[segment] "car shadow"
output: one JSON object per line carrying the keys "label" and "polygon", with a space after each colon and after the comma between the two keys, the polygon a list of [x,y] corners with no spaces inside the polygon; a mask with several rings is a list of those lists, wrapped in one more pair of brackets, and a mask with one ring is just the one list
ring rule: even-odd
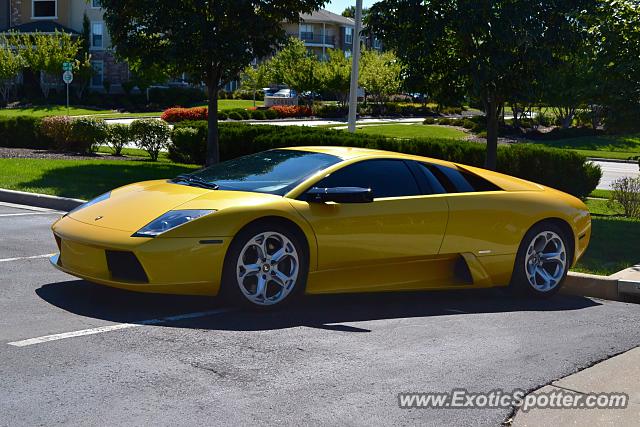
{"label": "car shadow", "polygon": [[[223,311],[215,315],[196,317],[189,319],[153,322],[156,326],[216,330],[251,331],[280,329],[301,326],[346,332],[370,332],[370,330],[342,324],[352,322],[387,319],[483,313],[526,311],[556,311],[577,310],[600,305],[597,301],[582,297],[559,295],[547,300],[526,299],[514,297],[499,289],[443,291],[400,293],[355,294],[316,296],[307,296],[280,310],[269,312],[256,312],[244,310]],[[97,285],[80,280],[47,284],[36,290],[37,295],[45,301],[64,310],[77,315],[119,323],[147,323],[151,319],[161,319],[182,314],[214,310],[226,307],[217,298],[146,294],[124,291]]]}

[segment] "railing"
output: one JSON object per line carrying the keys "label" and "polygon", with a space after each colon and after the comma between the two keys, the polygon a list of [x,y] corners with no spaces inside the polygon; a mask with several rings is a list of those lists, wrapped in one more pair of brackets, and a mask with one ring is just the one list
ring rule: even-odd
{"label": "railing", "polygon": [[308,44],[321,44],[335,46],[335,36],[326,35],[324,36],[312,33],[303,33],[299,35],[297,34],[287,34],[291,37],[299,38],[303,41]]}

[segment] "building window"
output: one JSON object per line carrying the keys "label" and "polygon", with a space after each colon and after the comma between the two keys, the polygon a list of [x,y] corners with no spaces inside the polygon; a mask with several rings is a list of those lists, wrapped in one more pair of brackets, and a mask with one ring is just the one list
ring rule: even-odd
{"label": "building window", "polygon": [[103,32],[104,26],[102,22],[94,22],[91,26],[91,44],[92,48],[97,49],[103,49]]}
{"label": "building window", "polygon": [[91,87],[102,87],[104,79],[104,62],[100,60],[91,61],[92,68],[93,66],[94,73],[91,80]]}
{"label": "building window", "polygon": [[57,18],[57,0],[32,0],[32,12],[33,18]]}
{"label": "building window", "polygon": [[382,43],[380,39],[376,38],[374,38],[373,43],[373,47],[376,49],[381,49],[382,47]]}
{"label": "building window", "polygon": [[344,41],[346,45],[352,45],[353,43],[353,35],[354,29],[350,27],[346,27],[345,30],[345,39]]}
{"label": "building window", "polygon": [[313,29],[313,25],[305,24],[301,24],[300,27],[300,38],[303,40],[313,40],[314,36]]}
{"label": "building window", "polygon": [[101,8],[101,0],[92,0],[92,8]]}

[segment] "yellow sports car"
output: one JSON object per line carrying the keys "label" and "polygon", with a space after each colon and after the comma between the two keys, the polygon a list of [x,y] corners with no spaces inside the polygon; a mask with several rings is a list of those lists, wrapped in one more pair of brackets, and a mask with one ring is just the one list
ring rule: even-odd
{"label": "yellow sports car", "polygon": [[590,240],[591,220],[586,206],[577,198],[537,184],[490,171],[439,160],[384,151],[339,147],[299,147],[272,150],[239,158],[169,180],[148,181],[121,187],[86,203],[57,221],[52,228],[61,253],[50,260],[58,269],[89,281],[134,291],[197,295],[223,295],[235,303],[262,308],[284,304],[299,294],[481,288],[507,286],[530,295],[547,296],[558,291],[569,269],[584,253]]}

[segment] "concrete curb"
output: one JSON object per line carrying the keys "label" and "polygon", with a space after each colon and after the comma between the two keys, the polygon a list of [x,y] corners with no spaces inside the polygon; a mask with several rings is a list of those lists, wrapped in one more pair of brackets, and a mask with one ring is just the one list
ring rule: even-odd
{"label": "concrete curb", "polygon": [[32,206],[56,210],[63,211],[69,211],[77,207],[86,202],[86,201],[79,199],[67,198],[42,194],[10,190],[0,188],[0,202],[2,202]]}
{"label": "concrete curb", "polygon": [[602,276],[573,272],[569,272],[560,292],[564,294],[598,298],[609,300],[622,301],[623,299],[618,291],[618,280],[609,278],[608,276]]}

